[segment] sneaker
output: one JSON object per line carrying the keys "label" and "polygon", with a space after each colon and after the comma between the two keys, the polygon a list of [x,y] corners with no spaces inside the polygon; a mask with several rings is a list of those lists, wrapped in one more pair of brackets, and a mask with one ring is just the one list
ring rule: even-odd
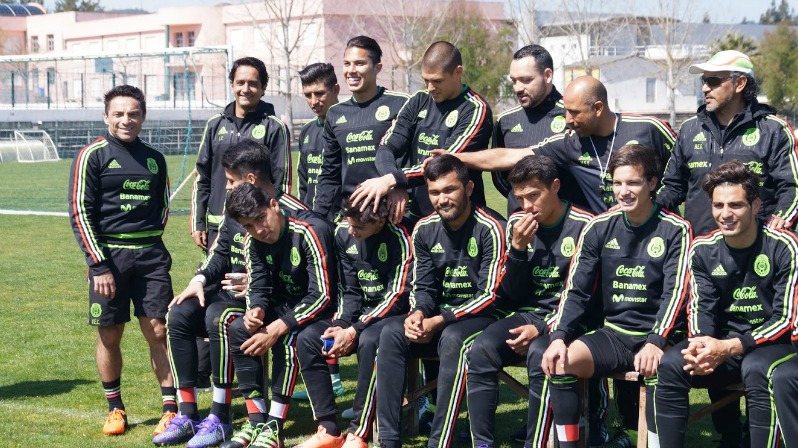
{"label": "sneaker", "polygon": [[116,408],[114,408],[108,415],[103,427],[103,433],[106,435],[123,435],[128,427],[128,425],[126,414],[124,410]]}
{"label": "sneaker", "polygon": [[351,433],[346,435],[346,440],[342,447],[343,448],[368,448],[368,443],[364,441],[364,439]]}
{"label": "sneaker", "polygon": [[633,440],[625,430],[619,429],[615,433],[611,439],[607,444],[603,445],[603,448],[633,448],[634,444]]}
{"label": "sneaker", "polygon": [[304,442],[294,447],[295,448],[341,448],[345,441],[344,435],[342,434],[337,437],[330,435],[322,425],[319,425],[316,433],[310,438]]}
{"label": "sneaker", "polygon": [[259,433],[250,446],[252,448],[284,448],[284,444],[276,421],[271,421],[258,426],[260,429]]}
{"label": "sneaker", "polygon": [[160,434],[155,436],[152,440],[153,443],[157,445],[165,445],[178,444],[186,442],[194,436],[195,432],[195,427],[200,422],[190,419],[189,417],[182,414],[177,414],[170,422],[166,429]]}
{"label": "sneaker", "polygon": [[195,435],[187,443],[186,448],[201,448],[214,447],[227,440],[232,434],[232,429],[231,425],[222,423],[217,416],[211,414],[203,420],[197,425]]}
{"label": "sneaker", "polygon": [[300,391],[295,392],[291,395],[291,399],[301,401],[308,401],[309,399],[308,395],[306,390],[302,390]]}
{"label": "sneaker", "polygon": [[341,415],[343,419],[351,420],[354,419],[354,412],[353,408],[349,408],[345,410],[344,410]]}
{"label": "sneaker", "polygon": [[219,448],[240,448],[247,447],[262,431],[265,427],[266,423],[260,423],[253,426],[249,420],[246,420],[242,426],[228,441],[223,443]]}
{"label": "sneaker", "polygon": [[336,397],[340,397],[344,395],[345,393],[345,389],[342,382],[338,380],[332,383],[334,395]]}
{"label": "sneaker", "polygon": [[153,432],[153,436],[163,433],[168,426],[172,419],[176,416],[176,412],[164,412],[161,417]]}
{"label": "sneaker", "polygon": [[601,447],[610,441],[607,425],[605,421],[599,418],[589,418],[589,444],[590,448],[594,448]]}
{"label": "sneaker", "polygon": [[510,436],[511,440],[512,440],[519,443],[525,443],[527,434],[527,430],[526,426],[525,426],[515,430]]}
{"label": "sneaker", "polygon": [[[417,401],[419,418],[420,420],[422,416],[431,406],[429,399],[426,395],[422,395],[424,396],[419,397]],[[434,414],[434,409],[432,409],[432,413]]]}

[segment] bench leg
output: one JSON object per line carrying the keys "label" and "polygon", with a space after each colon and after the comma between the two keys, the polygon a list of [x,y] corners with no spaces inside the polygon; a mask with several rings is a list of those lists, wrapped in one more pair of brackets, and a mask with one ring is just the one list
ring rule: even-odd
{"label": "bench leg", "polygon": [[[407,407],[409,408],[407,417],[408,419],[407,427],[408,435],[413,436],[418,435],[419,431],[418,400],[414,399],[412,397],[408,399]],[[411,360],[407,373],[408,395],[412,395],[412,392],[418,390],[421,386],[421,377],[419,373],[419,360]]]}
{"label": "bench leg", "polygon": [[647,430],[646,407],[646,386],[641,384],[640,389],[639,396],[638,425],[637,448],[647,448],[647,436],[648,432]]}

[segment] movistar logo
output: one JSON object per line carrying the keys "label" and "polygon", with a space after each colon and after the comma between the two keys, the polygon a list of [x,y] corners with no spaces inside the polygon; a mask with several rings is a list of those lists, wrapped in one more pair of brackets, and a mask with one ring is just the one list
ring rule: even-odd
{"label": "movistar logo", "polygon": [[114,159],[109,163],[108,168],[111,169],[121,169],[122,167],[119,162],[115,159]]}
{"label": "movistar logo", "polygon": [[441,244],[442,243],[437,243],[431,248],[430,252],[432,253],[436,253],[443,254],[444,252],[444,250]]}
{"label": "movistar logo", "polygon": [[346,117],[342,115],[341,117],[337,119],[335,123],[338,124],[346,123],[347,122]]}
{"label": "movistar logo", "polygon": [[616,238],[613,238],[612,240],[605,244],[605,247],[611,249],[619,250],[620,248]]}
{"label": "movistar logo", "polygon": [[519,133],[523,132],[523,129],[520,123],[518,123],[509,131],[512,133]]}
{"label": "movistar logo", "polygon": [[439,135],[436,134],[428,135],[422,132],[419,136],[418,140],[420,144],[421,143],[428,145],[438,145],[439,143]]}
{"label": "movistar logo", "polygon": [[127,212],[131,211],[133,208],[132,204],[122,204],[120,207],[122,211]]}
{"label": "movistar logo", "polygon": [[694,142],[705,142],[707,141],[706,137],[703,132],[699,132],[692,140]]}
{"label": "movistar logo", "polygon": [[353,243],[353,245],[349,247],[346,251],[347,254],[356,255],[358,255],[358,251],[355,245]]}
{"label": "movistar logo", "polygon": [[579,156],[577,161],[581,164],[585,165],[589,165],[592,160],[592,157],[586,152]]}
{"label": "movistar logo", "polygon": [[726,276],[728,275],[722,265],[718,265],[711,273],[710,275],[713,276]]}
{"label": "movistar logo", "polygon": [[370,141],[373,140],[373,130],[364,130],[359,133],[355,133],[353,132],[348,134],[346,138],[346,143]]}

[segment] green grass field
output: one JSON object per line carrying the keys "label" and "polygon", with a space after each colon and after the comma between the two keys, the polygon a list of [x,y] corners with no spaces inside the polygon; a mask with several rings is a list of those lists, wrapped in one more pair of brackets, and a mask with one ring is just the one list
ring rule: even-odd
{"label": "green grass field", "polygon": [[[1,216],[0,233],[9,238],[2,246],[0,261],[0,326],[6,336],[0,340],[0,445],[10,447],[47,446],[64,447],[149,446],[153,428],[160,414],[160,394],[150,368],[145,342],[135,324],[128,329],[123,345],[125,364],[123,375],[123,395],[133,428],[123,437],[108,438],[100,433],[107,408],[94,363],[95,331],[87,325],[86,267],[66,217]],[[66,187],[71,159],[54,163],[24,164],[0,164],[0,208],[8,208],[11,201],[25,205],[24,195],[41,199],[49,211],[66,211]],[[164,239],[173,257],[173,282],[178,292],[185,286],[202,255],[188,237],[188,215],[175,213],[170,219]],[[506,442],[511,432],[525,422],[526,403],[503,387],[497,418],[498,439],[505,441],[501,446],[515,446]],[[315,430],[307,403],[296,403],[291,409],[286,430],[288,446],[299,442]],[[341,368],[347,394],[339,400],[339,412],[349,407],[354,396],[355,358],[342,359]],[[707,419],[691,428],[689,435],[691,447],[711,447],[710,423]],[[174,189],[183,161],[181,156],[169,157]],[[236,424],[241,424],[245,416],[244,401],[238,398],[233,401]],[[491,205],[501,213],[506,208],[487,181]],[[208,392],[199,396],[201,412],[206,413],[212,400]],[[692,395],[695,406],[706,403],[706,394],[699,390]],[[425,437],[404,440],[407,447],[424,446]],[[188,201],[190,185],[178,197],[175,208]],[[28,183],[35,188],[9,190],[16,183]],[[524,370],[513,368],[514,376],[524,378]],[[466,427],[462,417],[456,431]],[[189,172],[194,161],[188,161]]]}

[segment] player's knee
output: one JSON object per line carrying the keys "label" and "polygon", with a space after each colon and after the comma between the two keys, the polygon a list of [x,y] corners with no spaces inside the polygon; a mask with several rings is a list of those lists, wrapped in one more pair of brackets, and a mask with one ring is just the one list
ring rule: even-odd
{"label": "player's knee", "polygon": [[798,373],[792,369],[781,367],[777,367],[773,372],[770,379],[773,389],[775,395],[780,396],[795,396],[798,392]]}
{"label": "player's knee", "polygon": [[124,324],[120,324],[120,325],[97,327],[98,331],[98,343],[107,348],[116,348],[120,345],[124,329]]}

